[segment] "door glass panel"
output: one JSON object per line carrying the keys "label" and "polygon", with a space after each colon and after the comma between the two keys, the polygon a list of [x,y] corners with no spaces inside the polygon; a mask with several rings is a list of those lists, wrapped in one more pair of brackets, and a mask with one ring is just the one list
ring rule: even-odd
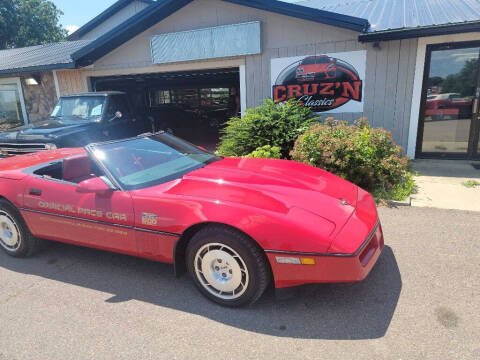
{"label": "door glass panel", "polygon": [[16,83],[8,84],[9,83],[0,84],[0,131],[6,130],[23,125],[24,123],[20,97],[18,91],[18,87]]}
{"label": "door glass panel", "polygon": [[469,48],[441,50],[436,50],[431,52],[430,72],[428,78],[424,120],[424,127],[422,147],[422,152],[453,153],[467,153],[472,119],[472,113],[478,78],[478,70],[479,46]]}
{"label": "door glass panel", "polygon": [[[478,140],[477,147],[477,157],[480,157],[480,133],[479,136],[477,136],[477,142]],[[477,130],[480,132],[480,128]]]}

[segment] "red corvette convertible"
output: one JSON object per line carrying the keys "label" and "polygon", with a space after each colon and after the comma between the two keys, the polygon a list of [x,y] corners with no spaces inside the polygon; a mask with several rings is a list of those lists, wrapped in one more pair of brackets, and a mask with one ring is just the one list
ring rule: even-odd
{"label": "red corvette convertible", "polygon": [[300,81],[312,81],[331,80],[336,78],[337,74],[337,66],[336,59],[327,56],[321,55],[323,56],[310,56],[302,60],[302,61],[296,70],[296,79]]}
{"label": "red corvette convertible", "polygon": [[238,306],[252,303],[260,297],[271,281],[278,288],[310,283],[360,281],[366,277],[376,262],[383,247],[383,236],[373,198],[362,189],[325,171],[292,161],[217,157],[166,133],[157,133],[129,139],[89,145],[84,149],[64,149],[41,152],[0,160],[0,247],[10,255],[19,257],[31,255],[46,239],[113,251],[174,264],[177,274],[187,270],[202,293],[212,300],[226,306]]}

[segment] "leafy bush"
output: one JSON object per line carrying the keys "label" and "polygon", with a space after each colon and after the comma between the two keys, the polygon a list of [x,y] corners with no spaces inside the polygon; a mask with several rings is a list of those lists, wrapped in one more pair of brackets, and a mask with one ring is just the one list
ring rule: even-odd
{"label": "leafy bush", "polygon": [[266,145],[258,148],[249,154],[244,157],[248,158],[262,158],[281,159],[282,157],[281,151],[280,147],[274,146]]}
{"label": "leafy bush", "polygon": [[416,191],[416,186],[415,181],[411,172],[407,172],[405,176],[404,181],[399,183],[395,185],[388,191],[384,189],[380,188],[375,191],[374,195],[377,199],[394,200],[400,201],[403,200]]}
{"label": "leafy bush", "polygon": [[349,125],[345,122],[327,118],[324,124],[316,124],[310,127],[304,134],[299,137],[291,154],[294,160],[322,168],[350,181],[369,191],[378,193],[385,197],[396,198],[405,197],[413,190],[414,184],[413,179],[408,171],[408,158],[403,155],[402,148],[395,144],[389,131],[378,128],[371,128],[366,120],[362,118],[353,125]]}
{"label": "leafy bush", "polygon": [[268,98],[263,104],[255,108],[247,110],[245,116],[231,118],[227,123],[226,128],[222,130],[221,142],[218,148],[218,154],[225,156],[245,156],[251,153],[260,147],[267,145],[279,147],[282,158],[288,158],[296,139],[310,126],[315,122],[316,116],[309,108],[298,106],[294,100],[283,103],[276,103]]}

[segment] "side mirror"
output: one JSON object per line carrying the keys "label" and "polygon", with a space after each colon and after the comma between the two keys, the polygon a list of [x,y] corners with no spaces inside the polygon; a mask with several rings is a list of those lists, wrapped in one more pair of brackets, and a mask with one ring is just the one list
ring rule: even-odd
{"label": "side mirror", "polygon": [[87,194],[90,193],[101,195],[106,195],[112,192],[112,190],[100,177],[97,177],[86,180],[85,180],[79,183],[76,190],[79,193]]}
{"label": "side mirror", "polygon": [[122,112],[118,111],[116,111],[114,117],[113,117],[108,121],[110,122],[114,121],[114,120],[122,118],[123,115]]}

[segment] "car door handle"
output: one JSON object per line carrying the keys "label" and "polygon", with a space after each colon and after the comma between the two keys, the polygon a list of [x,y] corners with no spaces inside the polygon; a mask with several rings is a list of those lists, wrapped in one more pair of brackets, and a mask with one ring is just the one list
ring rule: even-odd
{"label": "car door handle", "polygon": [[37,196],[41,196],[42,195],[42,191],[39,189],[30,189],[29,191],[29,195]]}

